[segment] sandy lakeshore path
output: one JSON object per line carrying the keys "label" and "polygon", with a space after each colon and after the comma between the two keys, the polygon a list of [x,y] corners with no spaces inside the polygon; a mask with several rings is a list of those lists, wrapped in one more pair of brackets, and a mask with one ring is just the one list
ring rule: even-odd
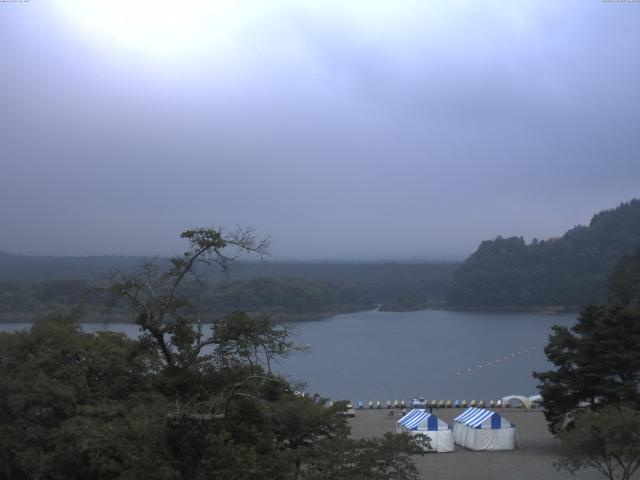
{"label": "sandy lakeshore path", "polygon": [[[441,480],[474,479],[504,480],[573,479],[579,480],[604,479],[596,470],[582,471],[575,475],[565,472],[558,473],[552,465],[557,458],[557,446],[547,428],[542,411],[525,411],[518,409],[506,409],[500,413],[516,425],[517,433],[521,448],[512,451],[474,452],[456,445],[453,453],[432,453],[415,459],[422,479]],[[389,417],[389,410],[358,410],[355,418],[349,420],[353,438],[379,436],[386,432],[393,432],[395,423],[399,418],[399,410],[393,410],[394,418]],[[451,425],[453,418],[461,413],[462,409],[434,409],[433,413]]]}

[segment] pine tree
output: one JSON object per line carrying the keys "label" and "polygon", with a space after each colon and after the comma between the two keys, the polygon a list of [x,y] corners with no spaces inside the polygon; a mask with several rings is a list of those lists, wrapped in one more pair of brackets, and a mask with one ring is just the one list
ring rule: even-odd
{"label": "pine tree", "polygon": [[550,362],[556,366],[555,370],[544,372],[534,372],[534,377],[540,381],[539,388],[544,400],[545,414],[550,430],[555,433],[562,429],[581,408],[587,406],[594,410],[610,404],[624,404],[636,408],[640,407],[640,309],[634,292],[640,291],[640,249],[631,257],[623,257],[618,264],[611,279],[610,301],[605,305],[590,305],[583,309],[576,325],[570,328],[555,326],[545,351]]}

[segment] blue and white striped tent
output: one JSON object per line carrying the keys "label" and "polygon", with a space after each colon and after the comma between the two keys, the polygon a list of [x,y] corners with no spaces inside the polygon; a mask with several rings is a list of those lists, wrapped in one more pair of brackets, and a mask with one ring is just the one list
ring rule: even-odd
{"label": "blue and white striped tent", "polygon": [[472,450],[513,450],[515,447],[515,426],[509,421],[496,412],[490,410],[479,408],[469,408],[458,416],[454,418],[453,434],[455,443]]}
{"label": "blue and white striped tent", "polygon": [[424,434],[429,437],[432,451],[441,452],[450,452],[454,450],[454,445],[452,431],[448,424],[437,417],[423,409],[412,409],[404,416],[396,422],[396,433],[408,433],[412,435]]}

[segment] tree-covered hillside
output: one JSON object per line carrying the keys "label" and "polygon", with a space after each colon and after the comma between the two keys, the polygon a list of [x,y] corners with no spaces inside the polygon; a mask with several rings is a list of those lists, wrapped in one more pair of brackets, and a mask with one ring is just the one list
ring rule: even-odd
{"label": "tree-covered hillside", "polygon": [[609,281],[609,287],[611,300],[627,305],[640,306],[640,245],[633,254],[627,255],[621,258],[617,264]]}
{"label": "tree-covered hillside", "polygon": [[[336,314],[372,308],[379,303],[392,310],[417,309],[425,306],[444,303],[447,285],[457,264],[449,263],[394,263],[237,262],[228,276],[218,272],[199,272],[206,285],[203,290],[196,282],[184,284],[185,295],[199,302],[203,310],[203,316],[209,319],[236,310],[271,314],[283,320],[298,320],[322,318]],[[31,321],[53,312],[82,312],[84,317],[97,321],[102,317],[103,299],[98,295],[88,295],[89,291],[96,286],[112,271],[131,272],[136,265],[151,260],[139,257],[29,257],[0,253],[0,321]],[[169,265],[168,258],[158,258],[153,261],[159,269]]]}
{"label": "tree-covered hillside", "polygon": [[608,277],[620,258],[633,252],[640,243],[640,200],[635,199],[614,209],[603,211],[595,215],[588,226],[578,226],[565,233],[562,237],[543,241],[535,240],[528,244],[521,237],[503,238],[482,242],[479,248],[455,271],[447,300],[452,306],[496,307],[567,306],[571,307],[603,301],[606,297]]}
{"label": "tree-covered hillside", "polygon": [[[335,314],[376,308],[366,289],[343,282],[281,278],[258,278],[253,280],[223,282],[202,287],[198,282],[186,282],[181,291],[186,297],[199,303],[202,318],[207,322],[238,310],[259,314],[268,314],[280,320],[310,320],[331,316]],[[0,282],[0,321],[7,322],[33,321],[55,312],[80,314],[87,320],[103,322],[105,310],[105,296],[95,289],[96,284],[81,280],[51,280],[34,284]],[[123,306],[114,306],[110,312],[110,318],[117,321],[126,318],[127,309]]]}
{"label": "tree-covered hillside", "polygon": [[189,298],[197,298],[204,312],[218,316],[238,310],[258,314],[262,313],[272,315],[284,320],[291,319],[301,320],[330,316],[334,314],[375,308],[375,306],[368,292],[364,289],[345,282],[332,282],[321,280],[310,280],[290,278],[257,278],[249,280],[224,282],[203,291],[198,295],[197,289],[191,288]]}

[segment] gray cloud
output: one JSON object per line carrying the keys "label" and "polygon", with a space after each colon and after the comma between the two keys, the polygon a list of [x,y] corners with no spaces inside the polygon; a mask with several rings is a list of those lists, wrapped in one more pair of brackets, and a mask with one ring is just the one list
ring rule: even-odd
{"label": "gray cloud", "polygon": [[467,255],[483,239],[501,234],[545,238],[587,221],[593,212],[639,195],[640,173],[638,125],[640,70],[635,49],[640,43],[640,7],[596,2],[459,2],[408,2],[400,9],[387,2],[328,2],[310,7],[299,2],[280,2],[242,21],[223,50],[163,63],[119,47],[109,48],[57,18],[52,10],[31,2],[26,6],[0,5],[0,40],[3,46],[0,124],[0,250],[31,253],[172,253],[180,247],[176,233],[189,226],[250,224],[274,239],[273,255],[288,258],[438,258]]}

